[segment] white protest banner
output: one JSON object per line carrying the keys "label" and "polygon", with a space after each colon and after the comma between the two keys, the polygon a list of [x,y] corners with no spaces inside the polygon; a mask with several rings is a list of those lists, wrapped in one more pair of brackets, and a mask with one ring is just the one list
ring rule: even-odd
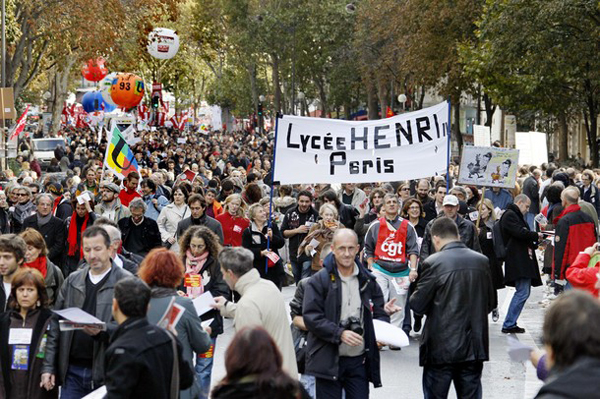
{"label": "white protest banner", "polygon": [[363,121],[350,121],[292,116],[285,115],[278,120],[274,179],[282,184],[325,183],[354,183],[398,181],[432,176],[445,173],[447,168],[448,118],[448,103],[444,102],[428,108],[395,116],[387,119]]}
{"label": "white protest banner", "polygon": [[518,164],[519,150],[514,149],[491,147],[484,147],[464,146],[461,159],[458,183],[463,184],[490,187],[511,188],[515,187]]}
{"label": "white protest banner", "polygon": [[548,163],[547,139],[545,133],[535,132],[517,132],[515,135],[516,148],[520,150],[519,159],[519,165],[533,165],[540,166],[544,163]]}
{"label": "white protest banner", "polygon": [[475,146],[484,147],[490,147],[492,143],[491,140],[491,128],[487,126],[481,125],[473,125],[473,129],[474,143]]}

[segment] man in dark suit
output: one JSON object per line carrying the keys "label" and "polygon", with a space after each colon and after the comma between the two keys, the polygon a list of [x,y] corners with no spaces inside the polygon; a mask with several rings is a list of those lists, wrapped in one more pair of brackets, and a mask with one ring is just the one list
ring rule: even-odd
{"label": "man in dark suit", "polygon": [[515,197],[513,204],[509,204],[500,221],[503,240],[506,246],[505,273],[505,284],[517,288],[510,303],[502,329],[502,333],[524,333],[526,330],[517,325],[518,318],[530,294],[531,287],[541,286],[542,282],[535,252],[538,242],[543,239],[542,234],[530,230],[524,216],[529,211],[531,202],[525,194],[521,194]]}
{"label": "man in dark suit", "polygon": [[205,211],[207,206],[204,197],[198,193],[189,197],[188,204],[191,212],[191,216],[179,222],[176,232],[176,236],[177,240],[181,237],[190,226],[197,225],[205,226],[216,234],[219,238],[221,244],[223,244],[223,230],[220,222],[213,218],[205,214]]}
{"label": "man in dark suit", "polygon": [[137,255],[144,257],[153,249],[162,246],[160,234],[157,223],[153,220],[144,216],[147,206],[141,198],[135,198],[130,203],[129,208],[132,216],[119,220],[118,225],[122,235],[123,248]]}
{"label": "man in dark suit", "polygon": [[59,266],[62,264],[61,259],[65,240],[63,222],[62,220],[52,215],[52,209],[54,200],[51,194],[45,193],[38,195],[35,200],[37,210],[35,214],[26,218],[23,224],[23,230],[27,228],[32,228],[38,231],[44,238],[48,251],[48,257],[50,261]]}

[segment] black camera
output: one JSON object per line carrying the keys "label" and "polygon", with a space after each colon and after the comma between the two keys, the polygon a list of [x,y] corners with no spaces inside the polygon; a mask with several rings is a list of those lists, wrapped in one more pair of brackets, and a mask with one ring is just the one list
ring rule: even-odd
{"label": "black camera", "polygon": [[361,321],[356,317],[349,317],[349,318],[341,322],[341,327],[345,329],[345,330],[349,330],[357,334],[362,336],[364,332]]}

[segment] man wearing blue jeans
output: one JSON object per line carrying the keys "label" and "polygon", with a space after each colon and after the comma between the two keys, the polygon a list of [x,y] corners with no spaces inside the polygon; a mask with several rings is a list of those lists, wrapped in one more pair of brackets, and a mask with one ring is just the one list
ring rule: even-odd
{"label": "man wearing blue jeans", "polygon": [[521,278],[514,282],[516,291],[514,294],[509,306],[503,326],[502,331],[505,332],[511,332],[506,330],[513,329],[515,333],[520,333],[513,327],[517,326],[517,320],[530,294],[531,284],[531,279]]}
{"label": "man wearing blue jeans", "polygon": [[530,293],[531,286],[542,286],[540,272],[535,253],[539,241],[543,238],[541,233],[532,232],[524,216],[529,212],[531,201],[526,195],[521,194],[514,198],[514,203],[508,206],[500,221],[503,241],[506,248],[505,271],[505,285],[514,286],[516,291],[511,301],[502,329],[502,333],[524,333],[526,330],[517,325],[518,318]]}

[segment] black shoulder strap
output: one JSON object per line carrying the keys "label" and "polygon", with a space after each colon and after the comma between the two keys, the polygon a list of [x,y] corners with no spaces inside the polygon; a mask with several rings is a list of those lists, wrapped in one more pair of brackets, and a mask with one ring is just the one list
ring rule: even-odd
{"label": "black shoulder strap", "polygon": [[176,338],[168,330],[167,333],[171,341],[173,352],[173,364],[171,380],[170,397],[172,399],[179,399],[179,362]]}

